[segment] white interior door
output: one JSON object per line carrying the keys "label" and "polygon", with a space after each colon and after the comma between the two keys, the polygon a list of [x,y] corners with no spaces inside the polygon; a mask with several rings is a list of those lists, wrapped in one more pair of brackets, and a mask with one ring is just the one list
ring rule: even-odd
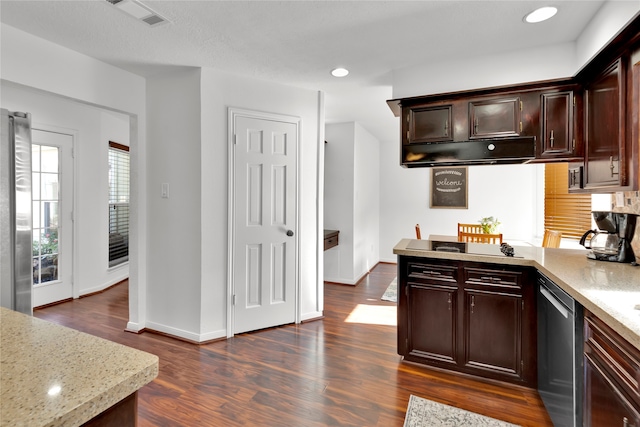
{"label": "white interior door", "polygon": [[36,307],[72,298],[73,227],[72,215],[73,205],[73,136],[54,132],[32,129],[32,164],[33,230],[33,306]]}
{"label": "white interior door", "polygon": [[233,334],[295,322],[297,305],[296,263],[297,259],[297,165],[298,123],[252,117],[236,116],[234,121],[233,212],[234,223],[233,238],[233,277],[232,281],[233,297]]}

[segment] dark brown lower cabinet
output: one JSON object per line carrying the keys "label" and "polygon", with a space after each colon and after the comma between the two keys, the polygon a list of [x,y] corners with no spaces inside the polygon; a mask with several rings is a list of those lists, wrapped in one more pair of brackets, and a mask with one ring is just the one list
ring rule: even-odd
{"label": "dark brown lower cabinet", "polygon": [[588,427],[640,427],[640,388],[638,383],[640,376],[640,352],[607,326],[592,313],[585,312],[585,339],[584,370],[585,374],[584,413],[584,425]]}
{"label": "dark brown lower cabinet", "polygon": [[536,387],[536,329],[535,270],[528,267],[400,256],[398,266],[399,297],[398,302],[398,351],[406,360],[483,377],[532,387]]}
{"label": "dark brown lower cabinet", "polygon": [[510,378],[517,382],[522,379],[522,300],[522,296],[488,291],[465,290],[466,309],[464,335],[466,351],[464,363],[465,367]]}

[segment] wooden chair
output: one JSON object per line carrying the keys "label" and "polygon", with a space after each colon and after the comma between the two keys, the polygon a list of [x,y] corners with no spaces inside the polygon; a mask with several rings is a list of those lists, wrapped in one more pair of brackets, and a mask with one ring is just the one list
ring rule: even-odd
{"label": "wooden chair", "polygon": [[461,232],[479,234],[483,233],[482,226],[479,224],[470,224],[458,223],[458,236],[459,236]]}
{"label": "wooden chair", "polygon": [[479,243],[498,244],[502,244],[502,234],[472,233],[461,231],[458,234],[458,241],[461,242]]}
{"label": "wooden chair", "polygon": [[560,231],[545,229],[542,243],[542,247],[551,248],[556,248],[560,247],[560,245],[562,234]]}

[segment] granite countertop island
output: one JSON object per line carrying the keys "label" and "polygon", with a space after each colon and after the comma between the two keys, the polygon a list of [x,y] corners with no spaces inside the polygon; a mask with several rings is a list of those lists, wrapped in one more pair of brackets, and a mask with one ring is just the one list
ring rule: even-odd
{"label": "granite countertop island", "polygon": [[[516,251],[516,257],[508,257],[501,254],[498,245],[468,243],[470,253],[461,253],[416,249],[411,249],[413,239],[403,239],[394,248],[394,254],[408,256],[527,266],[533,266],[553,281],[587,309],[597,316],[640,351],[640,267],[629,264],[593,260],[587,258],[587,250],[520,246],[513,245]],[[496,246],[495,255],[479,255],[470,252],[480,252],[489,246]],[[479,251],[473,251],[475,245]]]}
{"label": "granite countertop island", "polygon": [[80,426],[122,401],[153,380],[158,375],[158,360],[157,356],[7,309],[0,307],[0,426],[27,426],[31,427],[48,426]]}

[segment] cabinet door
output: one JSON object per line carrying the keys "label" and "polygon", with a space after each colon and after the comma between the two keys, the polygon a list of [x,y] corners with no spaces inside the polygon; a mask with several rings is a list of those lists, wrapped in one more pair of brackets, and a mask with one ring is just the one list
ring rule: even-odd
{"label": "cabinet door", "polygon": [[465,310],[464,333],[464,367],[486,372],[487,376],[502,377],[512,380],[522,378],[522,297],[515,294],[464,289]]}
{"label": "cabinet door", "polygon": [[491,100],[473,101],[469,103],[470,139],[474,139],[515,136],[519,136],[521,131],[521,104],[519,96],[511,98],[504,98]]}
{"label": "cabinet door", "polygon": [[621,150],[624,144],[624,129],[621,121],[624,116],[624,80],[622,74],[622,65],[620,59],[614,63],[598,78],[588,86],[585,91],[586,127],[585,132],[586,145],[585,172],[585,188],[612,187],[620,186],[625,184],[621,172]]}
{"label": "cabinet door", "polygon": [[455,322],[457,310],[457,289],[453,287],[442,287],[413,283],[409,282],[408,309],[409,317],[407,351],[405,359],[416,361],[426,361],[456,365],[456,333]]}
{"label": "cabinet door", "polygon": [[615,426],[626,427],[636,427],[640,426],[640,415],[631,403],[618,387],[590,356],[585,355],[584,361],[585,371],[585,389],[584,422],[586,427],[611,427]]}
{"label": "cabinet door", "polygon": [[574,150],[573,131],[573,92],[569,91],[542,95],[542,157],[558,157],[572,155]]}
{"label": "cabinet door", "polygon": [[452,105],[446,105],[444,106],[417,108],[409,108],[407,120],[409,128],[407,137],[408,143],[420,143],[453,141],[452,118]]}

